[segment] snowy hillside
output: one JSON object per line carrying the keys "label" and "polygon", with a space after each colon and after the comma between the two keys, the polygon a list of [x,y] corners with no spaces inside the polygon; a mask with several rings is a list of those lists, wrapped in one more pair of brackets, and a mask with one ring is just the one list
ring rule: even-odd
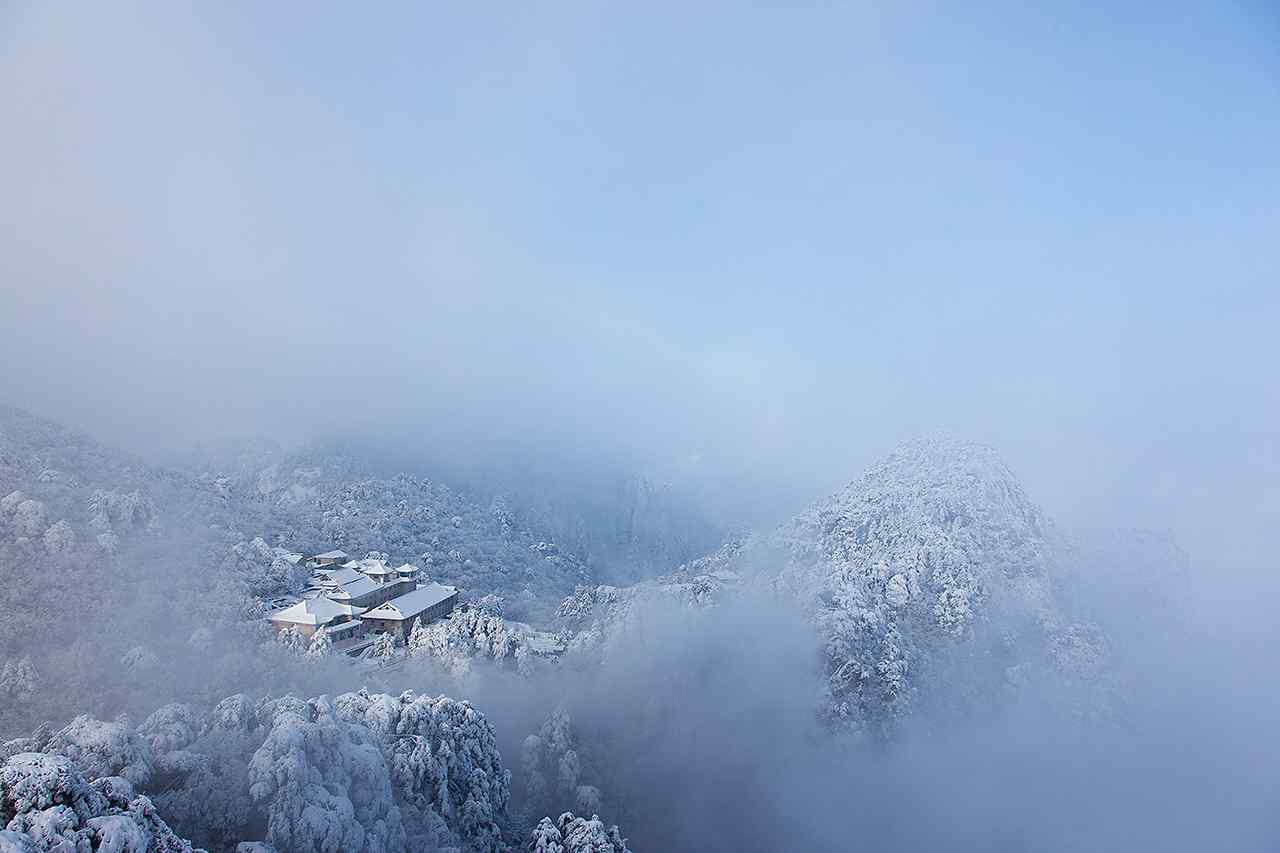
{"label": "snowy hillside", "polygon": [[[8,407],[0,409],[0,565],[16,567],[2,593],[27,606],[6,608],[10,640],[17,646],[39,620],[26,620],[23,614],[75,597],[104,572],[112,577],[156,562],[156,548],[181,555],[188,579],[230,569],[255,595],[273,588],[269,558],[262,566],[244,565],[243,552],[255,536],[290,550],[321,550],[338,546],[360,554],[381,549],[399,560],[421,563],[429,574],[479,597],[493,593],[505,599],[507,611],[520,616],[547,616],[562,596],[592,578],[585,563],[524,522],[520,514],[501,499],[482,504],[440,482],[401,474],[377,477],[351,457],[244,453],[229,474],[216,469],[188,472],[154,466],[51,422]],[[38,588],[26,588],[36,577],[42,580]]]}
{"label": "snowy hillside", "polygon": [[106,449],[84,435],[13,408],[0,407],[0,542],[31,541],[53,554],[71,550],[83,540],[111,552],[122,538],[159,527],[161,521],[156,499],[186,486],[179,477],[164,477],[138,459]]}
{"label": "snowy hillside", "polygon": [[235,509],[191,476],[150,466],[126,454],[104,447],[84,435],[11,408],[0,408],[0,566],[6,582],[0,586],[0,656],[49,651],[38,639],[56,625],[68,643],[92,631],[93,624],[127,608],[135,626],[151,613],[146,595],[159,575],[166,577],[166,601],[205,579],[201,568],[216,564],[221,552],[234,541]]}
{"label": "snowy hillside", "polygon": [[[349,536],[352,551],[379,547],[376,525],[405,526],[403,514],[397,519],[397,504],[404,500],[410,508],[425,506],[446,520],[456,515],[473,528],[472,516],[497,516],[506,533],[534,532],[536,541],[554,542],[564,559],[590,565],[601,581],[630,582],[659,574],[719,545],[723,533],[691,495],[697,485],[677,472],[636,472],[615,459],[591,460],[558,456],[536,457],[536,450],[516,448],[481,465],[461,465],[455,460],[435,458],[434,448],[421,448],[419,458],[383,459],[373,450],[350,444],[339,447],[317,446],[285,455],[263,446],[256,457],[250,448],[215,465],[196,466],[206,479],[222,479],[238,501],[254,502],[275,514],[282,528],[322,501],[328,515],[322,529],[307,528],[300,533],[326,537],[317,547]],[[351,521],[350,503],[365,503],[370,490],[398,492],[393,500],[381,500],[375,525]],[[414,558],[428,549],[431,537],[413,539]],[[491,531],[479,530],[475,535],[488,536]]]}
{"label": "snowy hillside", "polygon": [[375,477],[353,459],[307,456],[295,456],[239,478],[227,478],[228,495],[241,506],[256,507],[265,521],[259,536],[297,550],[316,551],[337,547],[359,555],[374,550],[388,553],[395,560],[419,563],[430,577],[465,590],[469,596],[498,595],[504,599],[506,611],[522,618],[546,616],[563,595],[592,578],[586,564],[522,522],[520,514],[500,498],[483,505],[464,492],[440,482],[403,474]]}

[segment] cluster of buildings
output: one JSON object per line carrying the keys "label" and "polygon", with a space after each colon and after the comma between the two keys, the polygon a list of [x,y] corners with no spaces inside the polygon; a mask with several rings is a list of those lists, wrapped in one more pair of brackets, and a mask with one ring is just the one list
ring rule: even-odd
{"label": "cluster of buildings", "polygon": [[368,634],[391,633],[402,642],[406,641],[415,621],[421,619],[424,624],[447,615],[454,609],[459,597],[457,588],[440,584],[422,577],[418,567],[407,563],[394,569],[377,556],[354,561],[344,551],[336,550],[303,558],[313,573],[309,586],[298,602],[269,614],[268,619],[279,632],[294,627],[308,638],[323,628],[334,643],[357,639]]}

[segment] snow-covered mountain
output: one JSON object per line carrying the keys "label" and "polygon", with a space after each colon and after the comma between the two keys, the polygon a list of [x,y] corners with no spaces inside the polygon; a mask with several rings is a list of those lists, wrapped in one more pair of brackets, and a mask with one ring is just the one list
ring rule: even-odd
{"label": "snow-covered mountain", "polygon": [[945,695],[983,701],[1050,661],[1055,644],[1082,642],[1054,587],[1066,549],[1063,537],[1029,498],[1011,471],[991,448],[947,438],[916,441],[904,445],[836,495],[817,504],[775,532],[769,544],[787,554],[775,582],[811,607],[825,643],[830,715],[854,726],[883,725],[908,713],[917,702],[937,698],[941,684],[952,688]]}
{"label": "snow-covered mountain", "polygon": [[563,602],[559,612],[571,634],[570,649],[603,649],[624,635],[628,618],[640,603],[661,600],[706,607],[738,588],[764,588],[798,602],[817,627],[827,691],[826,713],[833,724],[859,731],[884,731],[919,708],[953,714],[1015,694],[1020,686],[1046,680],[1075,687],[1080,711],[1106,713],[1108,639],[1079,605],[1083,598],[1063,594],[1064,579],[1073,577],[1082,555],[1028,497],[1015,476],[992,449],[949,437],[906,443],[845,488],[768,533],[750,535],[667,576],[630,587],[585,587]]}

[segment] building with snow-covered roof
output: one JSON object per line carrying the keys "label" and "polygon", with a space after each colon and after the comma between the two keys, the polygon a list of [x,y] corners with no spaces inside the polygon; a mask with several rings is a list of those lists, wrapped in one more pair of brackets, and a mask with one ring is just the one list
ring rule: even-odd
{"label": "building with snow-covered roof", "polygon": [[421,618],[425,623],[449,614],[457,603],[459,592],[456,587],[448,586],[433,582],[420,585],[411,592],[392,599],[365,612],[362,618],[367,630],[374,632],[388,632],[394,634],[402,641],[406,640],[415,620]]}
{"label": "building with snow-covered roof", "polygon": [[335,626],[352,620],[367,609],[322,596],[317,598],[301,600],[292,605],[269,615],[268,620],[279,630],[295,627],[308,638],[322,627]]}
{"label": "building with snow-covered roof", "polygon": [[350,556],[344,551],[335,549],[323,553],[312,555],[306,562],[313,567],[323,567],[341,564],[349,560]]}
{"label": "building with snow-covered roof", "polygon": [[363,596],[378,589],[379,585],[369,578],[363,575],[358,575],[357,577],[331,586],[326,591],[326,595],[334,600],[351,602],[359,599]]}
{"label": "building with snow-covered roof", "polygon": [[394,598],[408,593],[414,590],[415,584],[411,581],[397,579],[381,582],[367,576],[359,575],[356,579],[324,588],[324,594],[335,600],[367,608],[374,607]]}
{"label": "building with snow-covered roof", "polygon": [[339,567],[341,568],[331,568],[317,569],[314,574],[314,581],[316,585],[323,587],[331,587],[356,580],[364,576],[361,572],[352,568]]}
{"label": "building with snow-covered roof", "polygon": [[397,575],[395,569],[391,568],[382,559],[366,559],[361,562],[360,571],[372,578],[385,578]]}
{"label": "building with snow-covered roof", "polygon": [[[357,560],[350,560],[342,564],[338,570],[344,573],[343,577],[350,577],[350,573],[357,572],[369,578],[378,583],[382,583],[405,579],[413,580],[418,576],[419,570],[417,566],[406,563],[397,568],[389,567],[384,559],[377,557],[371,557]],[[334,569],[317,569],[317,574],[334,571]]]}
{"label": "building with snow-covered roof", "polygon": [[385,561],[379,558],[367,558],[345,564],[345,567],[352,567],[377,582],[383,582],[387,580],[397,579],[399,575],[397,570],[388,566]]}

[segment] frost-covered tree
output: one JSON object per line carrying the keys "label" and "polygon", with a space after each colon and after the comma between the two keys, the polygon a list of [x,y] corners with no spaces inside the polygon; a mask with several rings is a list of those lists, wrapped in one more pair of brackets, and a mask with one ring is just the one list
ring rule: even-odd
{"label": "frost-covered tree", "polygon": [[60,853],[192,853],[193,845],[173,832],[147,797],[136,794],[130,782],[120,777],[103,777],[89,783],[67,757],[25,752],[9,758],[0,770],[0,823],[6,826],[0,834],[0,850]]}
{"label": "frost-covered tree", "polygon": [[391,789],[391,777],[376,738],[367,727],[340,718],[324,697],[309,704],[306,716],[289,707],[278,711],[272,721],[270,732],[249,763],[250,796],[267,809],[269,842],[280,851],[299,853],[389,853],[405,848],[404,826]]}
{"label": "frost-covered tree", "polygon": [[1078,718],[1089,720],[1104,720],[1114,716],[1118,689],[1111,668],[1112,649],[1109,637],[1094,623],[1071,623],[1056,631],[1049,644],[1049,655],[1054,671],[1070,689],[1068,697],[1069,711]]}
{"label": "frost-covered tree", "polygon": [[365,725],[376,735],[391,772],[394,788],[410,839],[422,844],[451,842],[475,851],[497,851],[503,849],[510,789],[509,773],[503,769],[492,724],[467,702],[459,702],[444,696],[428,697],[407,692],[397,697],[363,691],[340,695],[335,702],[339,717]]}
{"label": "frost-covered tree", "polygon": [[278,633],[277,638],[278,644],[287,650],[296,654],[302,654],[308,647],[308,640],[298,626],[294,625],[289,625]]}
{"label": "frost-covered tree", "polygon": [[36,693],[41,681],[39,673],[32,662],[30,656],[24,656],[16,660],[6,660],[0,674],[0,694],[15,700],[27,700]]}
{"label": "frost-covered tree", "polygon": [[563,753],[557,763],[557,780],[561,791],[577,792],[579,778],[581,773],[581,764],[576,751],[571,749]]}
{"label": "frost-covered tree", "polygon": [[184,748],[193,742],[205,729],[205,712],[197,706],[189,703],[169,703],[157,709],[138,727],[138,734],[148,742],[154,754],[161,754]]}
{"label": "frost-covered tree", "polygon": [[152,778],[147,788],[157,806],[175,828],[195,842],[213,849],[223,849],[255,832],[253,826],[259,822],[259,813],[248,793],[248,760],[265,739],[269,726],[259,725],[256,704],[242,693],[222,700],[208,716],[200,735],[177,750],[156,754]]}
{"label": "frost-covered tree", "polygon": [[589,819],[577,817],[572,813],[564,812],[555,820],[545,816],[532,832],[525,849],[532,853],[631,853],[616,824],[607,828],[596,814]]}
{"label": "frost-covered tree", "polygon": [[527,736],[522,744],[521,761],[527,807],[535,813],[541,813],[569,803],[583,813],[600,812],[603,797],[600,788],[587,782],[591,780],[591,773],[585,773],[577,736],[569,712],[561,705],[544,722],[538,733]]}
{"label": "frost-covered tree", "polygon": [[152,782],[148,789],[156,805],[174,827],[197,843],[213,848],[222,848],[244,837],[256,820],[258,814],[250,797],[245,782],[248,770],[247,756],[237,751],[217,751],[211,740],[206,739],[185,750],[176,750],[156,757]]}
{"label": "frost-covered tree", "polygon": [[11,517],[16,511],[18,505],[28,498],[21,490],[13,490],[0,499],[0,516]]}
{"label": "frost-covered tree", "polygon": [[590,785],[580,785],[576,787],[575,808],[580,813],[596,814],[601,810],[602,796],[600,789]]}
{"label": "frost-covered tree", "polygon": [[61,555],[73,552],[78,544],[78,538],[72,526],[66,519],[62,519],[49,527],[44,533],[43,540],[45,548],[50,554]]}
{"label": "frost-covered tree", "polygon": [[427,632],[428,624],[424,624],[420,616],[414,620],[406,645],[409,656],[420,656],[426,652],[430,642]]}
{"label": "frost-covered tree", "polygon": [[99,720],[89,715],[80,715],[59,731],[55,732],[45,746],[45,752],[66,756],[91,779],[118,775],[136,786],[145,786],[152,774],[153,753],[149,743],[133,729],[126,717],[110,722]]}
{"label": "frost-covered tree", "polygon": [[327,631],[322,628],[314,633],[308,645],[306,653],[307,657],[314,660],[318,660],[326,658],[332,652],[332,642]]}
{"label": "frost-covered tree", "polygon": [[231,547],[223,569],[238,579],[251,595],[265,598],[290,593],[305,585],[310,572],[285,548],[271,546],[260,536],[250,540],[240,542]]}
{"label": "frost-covered tree", "polygon": [[488,612],[495,616],[502,617],[505,605],[505,601],[504,597],[496,594],[490,593],[479,598],[474,605],[475,607]]}
{"label": "frost-covered tree", "polygon": [[209,720],[209,728],[213,730],[234,731],[234,732],[249,731],[258,724],[256,703],[245,693],[239,693],[222,699],[211,712]]}
{"label": "frost-covered tree", "polygon": [[97,535],[95,540],[99,549],[107,555],[114,555],[118,553],[120,546],[120,540],[117,534],[111,531],[105,531]]}
{"label": "frost-covered tree", "polygon": [[10,521],[16,536],[32,538],[38,537],[45,531],[46,517],[46,509],[43,502],[28,497],[17,502],[13,509]]}
{"label": "frost-covered tree", "polygon": [[368,653],[371,658],[383,661],[389,660],[395,656],[397,645],[397,638],[395,634],[390,632],[378,633]]}
{"label": "frost-covered tree", "polygon": [[25,752],[45,752],[54,731],[50,723],[44,722],[37,726],[30,736],[17,738],[9,740],[0,745],[0,762],[6,761],[12,756]]}
{"label": "frost-covered tree", "polygon": [[89,522],[92,527],[101,531],[113,530],[117,532],[129,529],[155,529],[158,519],[155,507],[150,499],[137,490],[127,492],[117,489],[96,489],[90,497],[88,502]]}
{"label": "frost-covered tree", "polygon": [[563,837],[555,821],[548,817],[543,817],[532,831],[526,849],[531,853],[564,853]]}
{"label": "frost-covered tree", "polygon": [[527,640],[523,632],[507,623],[502,617],[484,609],[473,607],[466,607],[453,610],[449,617],[426,625],[417,620],[409,638],[408,649],[411,657],[432,657],[441,661],[456,674],[466,674],[473,659],[482,659],[514,665],[524,671],[528,671],[530,656]]}

